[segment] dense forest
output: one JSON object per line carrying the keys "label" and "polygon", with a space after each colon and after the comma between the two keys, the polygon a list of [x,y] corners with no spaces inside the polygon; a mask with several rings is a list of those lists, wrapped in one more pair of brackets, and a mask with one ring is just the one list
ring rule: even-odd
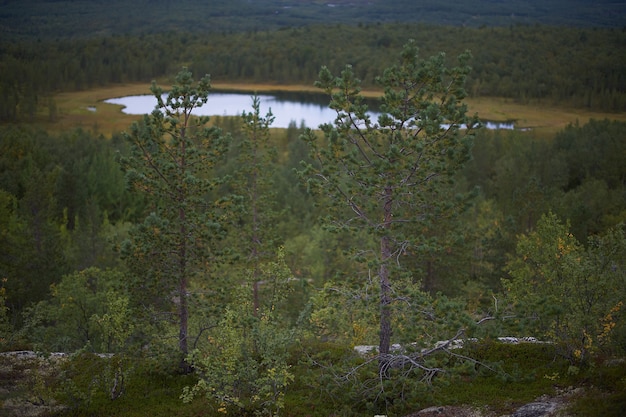
{"label": "dense forest", "polygon": [[213,2],[198,0],[141,0],[130,2],[122,0],[103,1],[93,0],[3,0],[0,4],[0,33],[4,39],[22,38],[57,39],[63,37],[113,36],[120,34],[142,35],[174,31],[227,33],[297,27],[319,24],[420,23],[455,26],[499,26],[536,24],[577,27],[607,27],[622,28],[626,23],[626,7],[622,2],[610,0],[562,0],[546,2],[538,0],[519,2],[480,0],[469,3],[446,0],[396,0],[392,2],[383,0],[337,0],[332,2],[311,0],[240,0]]}
{"label": "dense forest", "polygon": [[[159,0],[125,3],[125,18],[110,19],[117,1],[3,1],[0,20],[0,349],[74,353],[55,378],[33,379],[30,386],[39,401],[65,404],[59,415],[139,415],[149,408],[156,415],[403,415],[441,398],[452,403],[472,402],[471,381],[497,392],[502,386],[522,392],[530,385],[544,390],[592,381],[599,374],[607,409],[624,404],[623,381],[599,364],[626,354],[626,166],[626,123],[611,120],[612,114],[626,111],[626,34],[618,2],[482,2],[468,6],[443,2],[345,2],[232,1],[209,6],[207,2]],[[257,100],[241,117],[191,117],[190,112],[211,94],[210,81],[318,86],[338,118],[326,126],[272,128],[273,114],[260,114]],[[45,131],[58,117],[55,94],[125,83],[147,83],[154,79],[165,82],[169,95],[155,82],[149,92],[160,98],[158,110],[109,138],[89,130]],[[463,105],[467,97],[503,97],[532,106],[555,105],[602,112],[607,118],[572,124],[550,137],[530,130],[489,130]],[[549,343],[505,349],[491,342],[500,336],[533,336]],[[370,121],[361,88],[380,92],[381,119]],[[354,346],[377,345],[376,354],[357,355]],[[461,340],[472,341],[459,355],[450,347]],[[539,356],[549,365],[532,367]]]}
{"label": "dense forest", "polygon": [[[479,186],[480,196],[473,204],[473,209],[464,213],[468,236],[444,259],[461,263],[452,268],[445,264],[432,266],[433,280],[428,289],[456,295],[469,283],[493,289],[498,289],[508,251],[512,250],[515,236],[533,229],[541,214],[551,211],[570,223],[571,232],[580,242],[624,221],[624,132],[623,123],[606,121],[593,121],[587,124],[570,126],[551,140],[534,139],[529,132],[481,131],[475,141],[472,160],[467,164],[459,181],[469,191]],[[110,239],[122,239],[127,226],[138,221],[146,208],[143,199],[128,191],[116,159],[127,147],[119,134],[108,140],[81,129],[57,136],[25,127],[3,127],[2,132],[2,175],[3,211],[2,270],[5,278],[16,277],[5,284],[10,295],[8,299],[13,312],[21,311],[29,302],[46,298],[51,284],[59,281],[64,274],[92,266],[106,268],[119,264]],[[276,228],[281,231],[281,242],[293,241],[297,248],[291,256],[303,256],[331,236],[314,226],[318,210],[292,171],[307,154],[305,145],[297,140],[303,129],[295,125],[288,130],[271,133],[280,155],[274,180],[275,203],[284,209]],[[312,259],[290,259],[290,265],[318,284],[334,275],[335,256],[311,253]],[[232,132],[234,141],[241,140],[241,130],[235,122],[221,121]],[[227,159],[221,171],[232,176],[237,165]],[[489,236],[503,240],[495,242],[481,242]],[[495,230],[470,230],[480,226]],[[466,278],[456,280],[457,274]]]}
{"label": "dense forest", "polygon": [[374,78],[398,52],[407,39],[415,39],[424,57],[445,51],[451,60],[466,49],[473,53],[472,70],[467,82],[468,93],[475,97],[507,97],[523,103],[559,104],[601,111],[617,112],[626,109],[626,33],[615,29],[582,29],[529,26],[478,28],[460,28],[417,25],[374,25],[314,27],[266,32],[250,32],[231,34],[168,33],[137,37],[129,36],[97,37],[79,40],[14,42],[6,40],[0,42],[0,121],[31,120],[41,107],[53,118],[56,107],[53,96],[55,92],[87,89],[116,83],[149,82],[152,78],[168,77],[185,63],[196,74],[210,74],[213,80],[311,85],[323,64],[338,72],[345,64],[351,64],[366,87],[375,87]]}

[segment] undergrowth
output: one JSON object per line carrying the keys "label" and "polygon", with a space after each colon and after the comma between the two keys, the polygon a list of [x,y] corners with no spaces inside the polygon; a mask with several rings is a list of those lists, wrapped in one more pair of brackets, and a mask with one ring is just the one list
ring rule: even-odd
{"label": "undergrowth", "polygon": [[572,416],[583,417],[593,417],[597,416],[612,417],[623,417],[626,409],[626,360],[622,359],[618,360],[599,360],[595,362],[583,376],[581,385],[585,387],[581,394],[576,397],[569,412]]}
{"label": "undergrowth", "polygon": [[[619,416],[626,407],[626,363],[618,361],[610,366],[604,361],[578,369],[558,354],[555,346],[548,344],[527,344],[512,345],[495,342],[483,342],[453,353],[473,358],[476,362],[463,361],[456,356],[447,356],[448,364],[453,371],[439,374],[430,385],[413,383],[410,387],[414,390],[404,397],[402,407],[394,407],[392,415],[402,415],[435,405],[470,405],[477,408],[486,408],[497,413],[506,414],[542,395],[555,395],[557,391],[577,387],[585,387],[575,398],[571,414],[580,417],[595,415]],[[107,390],[96,388],[102,381],[98,376],[106,373],[108,359],[85,355],[74,358],[62,371],[63,381],[57,381],[56,390],[59,399],[70,405],[68,394],[73,389],[91,387],[90,395],[74,401],[71,408],[56,417],[142,417],[148,415],[155,417],[221,416],[217,406],[204,398],[199,398],[186,405],[179,399],[183,388],[196,382],[195,375],[184,375],[155,369],[149,362],[130,362],[124,365],[129,369],[123,394],[112,400]],[[346,363],[357,364],[364,362],[348,348],[320,342],[292,350],[291,366],[296,379],[289,387],[285,401],[285,417],[316,417],[368,415],[377,409],[358,400],[358,393],[340,381],[346,381],[338,371],[318,364]],[[394,396],[393,391],[384,394]]]}

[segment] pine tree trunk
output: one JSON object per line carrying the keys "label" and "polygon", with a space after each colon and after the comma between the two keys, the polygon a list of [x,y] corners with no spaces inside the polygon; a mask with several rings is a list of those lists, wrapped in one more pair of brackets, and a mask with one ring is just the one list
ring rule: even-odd
{"label": "pine tree trunk", "polygon": [[[178,291],[179,301],[179,349],[182,357],[180,366],[182,373],[188,373],[192,371],[186,360],[188,353],[188,313],[187,290],[187,251],[185,233],[186,229],[183,222],[180,230],[182,239],[179,256],[180,267],[179,274],[179,287]],[[184,210],[181,209],[180,213],[181,219],[184,220],[185,216]]]}
{"label": "pine tree trunk", "polygon": [[[186,361],[188,353],[188,313],[187,290],[188,279],[187,272],[187,258],[189,255],[187,245],[188,241],[187,234],[188,231],[186,226],[187,216],[184,205],[188,198],[185,187],[180,187],[178,197],[179,201],[180,241],[179,259],[180,265],[179,274],[179,349],[182,357],[180,367],[182,372],[186,374],[191,372],[191,368]],[[188,118],[186,116],[185,123],[181,131],[181,143],[182,149],[181,154],[180,167],[181,175],[188,171],[186,157],[186,146],[185,135]]]}
{"label": "pine tree trunk", "polygon": [[[391,324],[390,297],[390,287],[389,272],[386,264],[384,262],[380,268],[380,287],[381,291],[380,300],[380,324],[379,347],[379,353],[384,354],[388,354],[390,350],[392,328]],[[383,238],[383,247],[385,244],[386,238]]]}
{"label": "pine tree trunk", "polygon": [[[390,306],[391,302],[391,294],[390,275],[387,263],[391,257],[391,243],[388,236],[384,235],[381,239],[381,263],[379,271],[380,287],[380,321],[379,354],[388,354],[390,350],[391,338],[392,331]],[[392,215],[393,191],[391,187],[385,187],[385,203],[383,209],[383,228],[388,229],[391,227]]]}

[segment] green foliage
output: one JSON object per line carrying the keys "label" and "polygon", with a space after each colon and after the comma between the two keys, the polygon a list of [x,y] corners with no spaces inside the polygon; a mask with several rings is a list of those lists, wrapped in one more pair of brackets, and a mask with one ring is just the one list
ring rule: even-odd
{"label": "green foliage", "polygon": [[434,388],[430,402],[437,404],[444,403],[454,405],[471,404],[477,407],[487,408],[499,414],[510,412],[511,405],[534,401],[538,397],[545,394],[553,395],[555,386],[565,387],[576,383],[576,378],[568,377],[567,370],[569,362],[559,357],[555,346],[547,344],[521,343],[517,345],[506,344],[495,341],[486,340],[479,343],[469,345],[460,353],[480,361],[464,371],[460,368],[434,382]]}
{"label": "green foliage", "polygon": [[562,158],[562,164],[567,167],[563,189],[568,193],[555,208],[560,216],[570,220],[573,234],[581,241],[585,241],[588,235],[597,234],[610,227],[626,220],[626,213],[624,209],[623,180],[624,176],[623,159],[626,155],[626,146],[622,140],[624,127],[622,123],[605,120],[591,120],[583,126],[569,125],[554,137],[553,151],[557,158]]}
{"label": "green foliage", "polygon": [[[305,153],[305,143],[294,139],[304,129],[291,126],[286,132],[270,130],[271,115],[262,118],[257,107],[244,115],[244,135],[258,145],[242,140],[241,160],[227,167],[219,164],[228,138],[186,111],[206,101],[208,78],[193,86],[190,72],[182,72],[168,98],[158,102],[167,111],[155,113],[133,129],[136,153],[123,161],[152,162],[150,152],[177,156],[159,166],[161,177],[139,169],[126,172],[149,198],[147,204],[124,189],[114,152],[127,156],[125,146],[79,129],[56,136],[23,127],[0,128],[0,337],[14,346],[27,333],[36,349],[124,352],[111,360],[79,354],[66,369],[61,394],[78,415],[197,415],[221,408],[247,414],[340,415],[411,412],[420,405],[483,402],[495,405],[528,400],[589,377],[607,401],[581,405],[581,416],[590,405],[607,414],[623,408],[623,366],[607,371],[593,356],[621,354],[626,350],[626,324],[623,313],[624,253],[624,123],[601,121],[569,126],[552,140],[529,132],[478,132],[467,171],[452,173],[468,158],[467,148],[453,146],[457,138],[432,152],[444,151],[452,170],[436,163],[430,172],[442,174],[411,197],[419,203],[405,211],[420,221],[410,228],[402,209],[393,213],[388,231],[376,210],[376,191],[366,191],[359,212],[372,205],[364,230],[349,235],[339,222],[325,229],[312,224],[326,201],[306,194],[291,172],[300,160],[320,169]],[[0,42],[0,119],[15,121],[49,120],[63,113],[49,93],[123,82],[141,82],[168,75],[180,62],[224,80],[309,84],[320,65],[328,65],[321,82],[334,96],[332,104],[342,115],[318,147],[334,159],[324,174],[357,161],[360,153],[346,151],[357,138],[344,115],[358,116],[361,136],[376,144],[372,149],[385,157],[371,165],[375,184],[392,168],[404,168],[399,157],[405,149],[427,153],[425,143],[405,143],[397,122],[415,123],[415,132],[435,133],[445,113],[464,119],[462,78],[473,96],[499,95],[524,103],[539,101],[607,110],[624,109],[622,32],[534,26],[482,27],[438,27],[410,24],[370,25],[365,18],[360,26],[319,26],[266,32],[197,34],[181,31],[153,35]],[[390,257],[370,257],[391,229],[394,256],[388,267],[393,279],[393,341],[425,348],[466,328],[467,336],[496,335],[512,330],[563,341],[572,364],[555,359],[553,347],[505,347],[497,345],[466,351],[499,372],[447,355],[435,355],[418,363],[430,369],[441,368],[429,386],[420,380],[433,375],[410,367],[388,371],[381,383],[379,367],[352,353],[353,344],[376,343],[381,288],[374,271]],[[445,49],[451,57],[468,48],[474,51],[471,74],[466,65],[438,74],[450,61],[441,55],[414,66],[412,47],[379,80],[388,86],[382,109],[390,115],[377,121],[383,132],[370,131],[359,86],[371,86],[410,35],[426,56]],[[420,103],[412,109],[426,116],[420,120],[396,112],[410,101],[399,81],[414,74],[422,81],[451,76],[454,90],[440,103]],[[517,318],[476,329],[473,322],[488,308],[498,319],[505,313],[497,280],[505,263]],[[195,340],[198,376],[177,376],[177,340]],[[290,326],[310,296],[306,336],[323,339],[296,350]],[[133,222],[132,242],[123,248],[137,281],[126,283],[112,248]],[[271,279],[293,277],[284,264],[289,264],[301,292],[282,299]],[[446,214],[467,207],[465,191],[479,184],[482,195],[476,207],[456,219]],[[259,268],[279,242],[286,241],[289,252],[265,273]],[[184,316],[183,300],[188,300],[190,330],[184,334],[173,325]],[[217,262],[233,241],[245,256]],[[185,385],[188,393],[207,394],[183,406],[178,398]],[[239,135],[242,131],[238,119],[221,119],[219,124]],[[223,196],[235,190],[243,196],[247,212]],[[241,174],[241,187],[223,182],[222,172]],[[49,395],[47,380],[33,379],[33,392]],[[183,229],[189,231],[188,262],[182,260]],[[370,178],[353,169],[348,175],[362,185]],[[572,224],[564,227],[552,214],[537,222],[549,209]],[[189,273],[185,291],[176,280],[184,269]],[[339,78],[332,75],[346,61],[352,65]],[[178,171],[184,159],[200,170]],[[184,203],[174,195],[181,190],[191,193]],[[337,220],[350,211],[339,208],[331,213]],[[235,222],[240,226],[229,235],[224,225]],[[23,330],[19,312],[35,302],[27,311]],[[348,191],[347,176],[334,184]],[[339,198],[354,205],[356,193]],[[464,295],[464,301],[435,294]],[[135,283],[132,297],[122,288]],[[207,153],[196,145],[215,144]],[[336,39],[351,39],[350,49]],[[128,357],[133,351],[149,358]]]}
{"label": "green foliage", "polygon": [[46,145],[30,136],[21,144],[21,129],[10,129],[5,131],[0,146],[7,152],[2,155],[3,175],[3,210],[7,217],[3,222],[8,232],[3,240],[2,277],[7,279],[6,284],[9,307],[16,313],[22,310],[30,300],[43,300],[50,284],[59,280],[62,274],[68,272],[68,264],[63,252],[58,225],[55,217],[57,206],[57,190],[55,186],[62,170],[57,161],[46,153]]}
{"label": "green foliage", "polygon": [[390,355],[383,355],[385,365],[381,368],[378,362],[380,357],[375,350],[361,358],[355,351],[348,352],[340,350],[342,346],[368,345],[373,347],[378,337],[376,330],[377,320],[377,308],[380,298],[376,283],[368,282],[366,290],[330,282],[313,297],[308,329],[310,336],[320,340],[329,340],[340,347],[331,345],[320,352],[316,344],[308,343],[305,349],[305,363],[313,369],[318,369],[323,375],[312,374],[318,379],[319,389],[334,400],[337,407],[346,407],[357,413],[387,413],[402,414],[418,408],[425,402],[437,381],[449,373],[455,374],[471,368],[469,375],[474,375],[475,361],[466,356],[458,357],[438,349],[431,350],[439,341],[462,337],[474,337],[476,333],[475,324],[472,317],[466,313],[465,303],[440,295],[433,297],[412,287],[414,292],[409,292],[410,285],[394,293],[401,302],[394,310],[392,321],[394,343]]}
{"label": "green foliage", "polygon": [[188,353],[189,287],[194,278],[206,279],[205,273],[207,265],[215,261],[217,254],[215,242],[223,232],[225,225],[231,220],[234,201],[223,195],[217,197],[213,192],[225,180],[213,174],[217,161],[222,159],[229,146],[229,138],[216,128],[207,126],[209,117],[192,117],[193,110],[207,102],[210,89],[210,81],[207,75],[195,84],[191,73],[185,68],[178,73],[175,84],[165,98],[162,89],[153,83],[151,90],[158,103],[152,114],[144,117],[143,124],[134,124],[127,138],[131,147],[131,156],[121,160],[130,188],[144,194],[149,201],[151,213],[131,231],[131,239],[123,246],[123,254],[136,279],[132,287],[135,304],[145,304],[149,315],[176,312],[179,329],[178,341],[181,359]]}
{"label": "green foliage", "polygon": [[336,78],[326,66],[322,68],[317,85],[331,97],[330,107],[338,113],[334,123],[320,126],[325,136],[322,143],[310,129],[302,136],[311,148],[312,164],[305,165],[303,175],[312,189],[329,198],[329,220],[334,230],[361,230],[365,236],[356,249],[356,259],[364,265],[370,274],[375,271],[375,279],[367,278],[356,288],[367,289],[373,280],[378,282],[379,292],[380,353],[389,353],[393,304],[402,304],[393,301],[410,294],[417,280],[408,278],[400,260],[406,253],[418,253],[431,244],[423,231],[433,226],[434,219],[448,215],[457,209],[456,203],[445,198],[445,190],[453,181],[454,175],[469,157],[473,129],[478,126],[477,119],[466,116],[464,83],[469,72],[469,53],[459,56],[459,67],[447,68],[443,54],[423,60],[419,58],[416,44],[410,41],[403,49],[398,63],[388,68],[377,80],[384,89],[380,115],[377,122],[372,121],[361,93],[360,81],[349,65]]}
{"label": "green foliage", "polygon": [[331,340],[337,343],[345,344],[349,346],[371,344],[375,342],[378,334],[376,330],[377,321],[376,308],[378,304],[378,294],[375,290],[376,286],[374,282],[370,282],[367,290],[363,293],[360,286],[350,287],[329,280],[324,287],[311,296],[311,311],[309,319],[309,326],[314,335],[324,340]]}
{"label": "green foliage", "polygon": [[18,325],[20,312],[32,302],[41,301],[49,295],[50,285],[59,282],[63,275],[94,266],[104,269],[119,266],[118,257],[112,247],[121,240],[129,221],[134,220],[134,213],[142,204],[125,190],[122,174],[115,160],[115,152],[120,149],[117,144],[79,129],[66,132],[57,136],[26,127],[5,127],[0,130],[0,230],[0,277],[6,279],[7,303],[12,321]]}
{"label": "green foliage", "polygon": [[129,307],[129,297],[126,295],[121,295],[109,290],[106,294],[106,313],[100,316],[96,314],[93,318],[101,329],[104,341],[102,350],[108,352],[117,352],[122,351],[132,334],[134,329],[134,325],[131,318],[132,312]]}
{"label": "green foliage", "polygon": [[[275,119],[270,109],[265,116],[261,116],[260,109],[260,99],[255,94],[252,98],[252,111],[248,113],[244,111],[242,115],[242,139],[237,148],[236,168],[234,173],[235,179],[232,183],[233,191],[242,197],[241,213],[238,220],[238,232],[234,245],[241,254],[241,259],[247,260],[240,263],[243,268],[252,271],[253,276],[260,274],[260,266],[273,252],[275,246],[280,239],[273,226],[279,221],[281,214],[276,203],[276,189],[273,183],[273,178],[276,172],[277,154],[276,146],[270,143],[270,127]],[[253,278],[253,305],[255,309],[259,307],[261,302],[259,293],[260,279]]]}
{"label": "green foliage", "polygon": [[619,164],[616,164],[617,160],[621,161],[626,152],[626,146],[620,138],[622,134],[621,123],[607,120],[592,120],[583,126],[577,124],[568,126],[557,134],[554,139],[554,148],[564,159],[568,167],[567,188],[572,189],[579,185],[587,178],[594,178],[606,182],[609,187],[613,188],[621,184],[623,172]]}
{"label": "green foliage", "polygon": [[589,416],[600,415],[610,417],[617,417],[621,416],[626,405],[626,365],[624,361],[613,363],[598,364],[590,370],[588,377],[589,379],[587,390],[583,394],[578,397],[570,409],[572,416]]}
{"label": "green foliage", "polygon": [[234,413],[238,415],[263,415],[276,416],[281,414],[285,405],[284,398],[287,388],[294,378],[289,361],[290,348],[295,340],[295,334],[280,317],[280,304],[287,295],[288,281],[292,276],[284,260],[284,253],[281,248],[275,261],[261,265],[260,276],[250,275],[253,284],[261,277],[270,297],[256,309],[251,297],[252,285],[248,284],[240,287],[232,304],[227,308],[223,318],[208,338],[208,343],[191,354],[190,360],[200,378],[197,384],[184,390],[182,397],[186,403],[196,396],[202,394],[216,401],[218,413]]}
{"label": "green foliage", "polygon": [[[278,0],[260,0],[250,3],[242,0],[220,1],[210,5],[194,0],[181,0],[174,5],[168,0],[139,1],[129,4],[116,0],[107,3],[93,2],[26,0],[20,3],[8,1],[4,4],[5,13],[0,18],[0,22],[8,38],[29,37],[33,38],[88,37],[95,34],[111,36],[130,33],[141,35],[163,32],[176,33],[181,31],[226,33],[297,27],[314,24],[336,24],[341,23],[365,25],[384,22],[427,22],[440,25],[469,26],[532,24],[539,23],[560,26],[603,26],[622,27],[624,23],[624,8],[622,4],[609,0],[590,1],[586,0],[553,1],[547,4],[534,0],[522,4],[479,1],[468,4],[448,0],[413,2],[409,0],[396,0],[392,3],[381,0],[374,0],[366,4],[337,1],[330,7],[326,3],[314,1],[288,3]],[[385,46],[389,40],[381,35],[378,43]]]}
{"label": "green foliage", "polygon": [[306,353],[300,366],[295,369],[296,377],[292,393],[300,400],[294,403],[294,408],[303,409],[305,414],[324,416],[333,413],[347,416],[384,414],[407,415],[420,409],[438,405],[470,405],[502,414],[510,413],[515,404],[532,401],[543,394],[554,395],[556,386],[565,387],[575,384],[589,375],[585,369],[577,376],[568,375],[567,370],[570,362],[559,356],[556,345],[546,344],[524,343],[513,345],[487,340],[476,343],[466,343],[463,349],[440,352],[430,357],[425,364],[443,369],[428,384],[422,379],[424,375],[415,368],[397,368],[393,377],[381,383],[376,366],[368,358],[361,357],[341,346],[317,341],[303,341],[303,348]]}
{"label": "green foliage", "polygon": [[121,417],[150,415],[155,417],[190,416],[198,415],[206,410],[207,404],[201,401],[186,405],[181,404],[179,396],[184,386],[194,382],[194,377],[160,372],[156,368],[153,360],[137,357],[131,359],[127,356],[103,357],[83,352],[71,356],[59,364],[59,371],[55,380],[48,383],[55,398],[70,409],[60,415],[77,416],[117,416]]}
{"label": "green foliage", "polygon": [[133,366],[131,360],[123,355],[105,357],[85,352],[80,352],[67,359],[61,366],[58,385],[56,389],[56,396],[65,404],[69,405],[72,409],[83,408],[88,408],[95,404],[101,404],[116,400],[124,394],[130,379],[134,377],[133,372]]}
{"label": "green foliage", "polygon": [[[472,72],[467,79],[470,96],[506,97],[521,103],[544,102],[612,112],[622,111],[626,106],[623,75],[626,71],[623,57],[615,52],[623,49],[625,33],[617,29],[587,29],[513,24],[507,27],[455,27],[411,22],[403,24],[313,25],[277,31],[259,28],[247,33],[231,32],[231,27],[224,33],[190,33],[191,28],[175,32],[157,33],[151,36],[119,34],[112,36],[101,34],[86,38],[25,40],[0,42],[0,121],[51,123],[57,91],[73,91],[120,83],[146,83],[155,78],[171,79],[181,65],[187,65],[196,73],[211,73],[214,80],[310,85],[323,64],[338,73],[346,62],[352,64],[355,74],[369,87],[375,87],[375,78],[401,50],[408,38],[415,39],[426,56],[446,51],[451,58],[467,50],[473,51]],[[351,49],[333,39],[351,39]],[[417,6],[413,4],[406,8],[413,11]],[[151,28],[160,26],[151,22]]]}
{"label": "green foliage", "polygon": [[32,342],[39,350],[50,351],[72,352],[83,348],[100,352],[122,352],[127,345],[133,329],[133,314],[128,307],[128,296],[124,288],[125,280],[124,274],[116,270],[101,270],[94,267],[64,276],[60,282],[51,287],[51,298],[40,302],[25,312],[27,332]]}
{"label": "green foliage", "polygon": [[8,346],[12,331],[12,327],[10,324],[8,313],[8,309],[6,306],[6,289],[4,286],[4,279],[0,288],[0,350],[1,350]]}
{"label": "green foliage", "polygon": [[[587,381],[586,393],[575,394],[576,406],[571,411],[574,415],[587,416],[597,415],[597,411],[610,416],[619,416],[624,380],[624,366],[618,362],[610,364],[598,362],[592,367],[583,367],[577,376],[569,375],[567,371],[570,362],[561,358],[555,345],[529,343],[514,345],[486,341],[455,352],[480,359],[486,365],[497,367],[501,372],[492,372],[479,365],[460,367],[434,378],[432,386],[418,385],[413,381],[405,381],[405,388],[413,390],[405,394],[413,400],[402,407],[398,404],[392,409],[402,416],[419,409],[439,405],[470,405],[499,415],[509,414],[521,404],[532,401],[543,395],[553,395],[568,387],[577,386]],[[107,386],[100,383],[105,378],[94,378],[107,368],[106,359],[83,353],[72,357],[62,368],[63,372],[28,382],[34,394],[35,387],[48,398],[51,394],[72,408],[61,415],[79,417],[135,416],[180,417],[203,415],[210,416],[225,415],[217,411],[219,404],[199,397],[189,403],[181,403],[179,396],[185,386],[194,385],[196,376],[163,373],[154,370],[154,362],[140,358],[134,359],[124,394],[112,401]],[[333,369],[321,365],[349,361],[353,366],[362,363],[363,358],[356,358],[349,347],[305,338],[299,345],[290,347],[291,354],[299,358],[290,369],[295,377],[285,394],[285,410],[292,416],[326,417],[330,415],[356,416],[381,414],[374,407],[366,405],[361,393],[340,382],[345,375],[333,373]],[[13,378],[6,357],[0,357],[2,379]],[[81,393],[91,395],[90,400],[80,400]],[[454,358],[442,355],[441,360],[453,362]]]}
{"label": "green foliage", "polygon": [[587,125],[569,125],[553,139],[538,137],[531,132],[493,131],[484,129],[477,134],[471,160],[467,165],[463,175],[464,180],[479,187],[482,195],[488,202],[497,234],[492,237],[498,240],[488,246],[491,253],[485,252],[486,246],[479,247],[480,251],[503,265],[503,253],[513,251],[513,235],[531,231],[542,214],[551,210],[561,218],[570,220],[572,234],[581,242],[585,242],[590,234],[597,234],[624,221],[624,205],[626,201],[618,178],[623,174],[623,164],[616,162],[623,153],[621,137],[626,129],[626,125],[620,122],[591,120]]}
{"label": "green foliage", "polygon": [[504,280],[504,285],[521,322],[529,326],[525,332],[539,331],[541,335],[565,346],[568,357],[577,362],[587,362],[590,355],[602,349],[615,350],[616,344],[612,339],[614,328],[624,326],[622,310],[624,305],[623,292],[619,290],[626,282],[624,263],[626,247],[626,239],[623,226],[609,230],[605,234],[590,238],[587,248],[583,247],[569,231],[569,226],[560,222],[555,214],[543,215],[535,231],[519,237],[515,255],[506,265],[511,278]]}

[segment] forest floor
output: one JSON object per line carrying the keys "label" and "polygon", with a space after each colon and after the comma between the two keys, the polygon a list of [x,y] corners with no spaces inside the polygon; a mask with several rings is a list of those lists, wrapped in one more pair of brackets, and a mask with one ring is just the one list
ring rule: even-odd
{"label": "forest floor", "polygon": [[[139,120],[140,116],[127,115],[122,112],[120,106],[104,103],[105,99],[150,93],[150,86],[147,82],[134,84],[116,85],[82,91],[61,93],[53,97],[56,105],[56,113],[51,122],[48,112],[43,110],[35,121],[48,131],[59,132],[78,127],[108,136],[126,130],[133,122]],[[591,119],[601,120],[605,119],[626,121],[626,113],[610,113],[594,112],[583,109],[570,108],[538,103],[521,104],[509,99],[493,97],[466,98],[469,114],[478,114],[481,119],[497,122],[515,122],[517,128],[530,129],[538,134],[551,136],[569,124],[579,123],[583,125]],[[213,88],[217,90],[228,90],[254,93],[283,91],[296,92],[320,92],[315,87],[300,85],[251,84],[239,83],[212,83]],[[371,90],[363,92],[364,96],[375,97],[381,92]],[[166,90],[168,83],[159,83]]]}
{"label": "forest floor", "polygon": [[[424,408],[404,416],[409,417],[557,417],[589,417],[594,416],[621,417],[626,406],[625,378],[626,359],[603,361],[575,376],[557,372],[565,369],[555,361],[552,349],[543,345],[521,345],[491,344],[490,352],[507,356],[507,366],[530,374],[516,382],[510,381],[506,383],[494,376],[465,378],[455,382],[451,380],[437,389],[438,394],[426,401]],[[69,360],[75,361],[79,357],[58,353],[42,355],[30,351],[0,352],[0,416],[12,417],[77,416],[131,416],[182,417],[220,415],[211,412],[204,401],[183,405],[180,400],[181,387],[191,382],[187,379],[181,383],[180,376],[164,377],[139,373],[131,378],[129,388],[122,397],[113,401],[107,397],[102,401],[95,400],[99,389],[98,373],[87,372],[95,385],[87,389],[94,398],[93,406],[75,408],[81,401],[70,407],[55,400],[64,392],[63,398],[86,399],[77,394],[83,393],[73,379],[67,380],[69,368],[62,366]],[[292,406],[299,405],[286,414],[293,416],[311,415],[327,417],[339,415],[329,408],[310,402],[313,397],[294,388]],[[101,362],[84,357],[75,362],[101,366]],[[542,376],[546,372],[555,372],[550,376]],[[316,405],[321,409],[311,414]]]}

